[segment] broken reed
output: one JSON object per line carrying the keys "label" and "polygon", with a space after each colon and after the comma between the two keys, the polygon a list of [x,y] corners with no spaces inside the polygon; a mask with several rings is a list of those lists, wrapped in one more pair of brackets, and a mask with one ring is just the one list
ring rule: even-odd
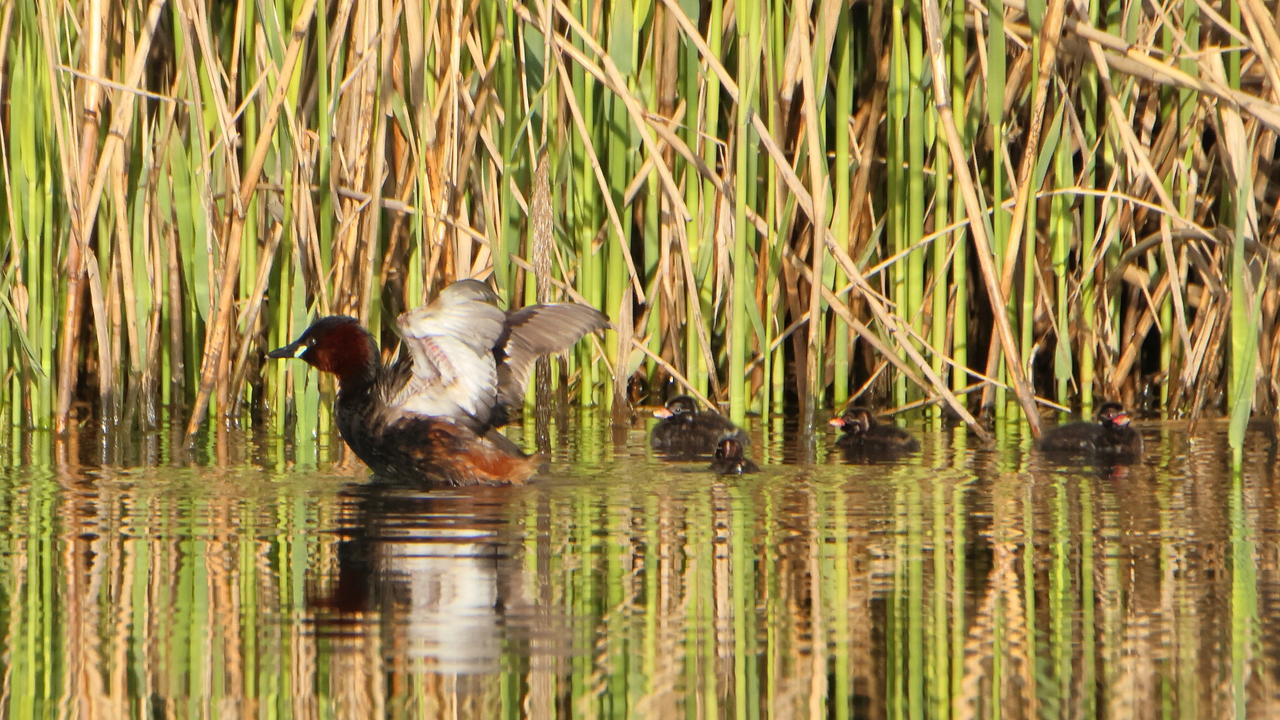
{"label": "broken reed", "polygon": [[[324,418],[323,381],[294,363],[262,363],[262,350],[285,343],[320,313],[355,313],[386,341],[394,314],[425,301],[449,279],[491,273],[505,298],[530,298],[528,209],[536,158],[547,153],[557,240],[551,251],[555,296],[603,307],[616,329],[576,351],[571,379],[583,404],[612,403],[636,377],[656,402],[669,378],[696,395],[728,401],[732,415],[859,402],[891,409],[935,402],[970,420],[969,410],[1023,418],[1036,401],[1088,408],[1102,396],[1173,413],[1233,412],[1235,439],[1253,405],[1271,412],[1278,396],[1276,294],[1264,292],[1276,268],[1274,157],[1279,118],[1275,24],[1258,0],[1238,2],[1222,17],[1185,2],[1155,16],[1137,2],[1092,2],[1086,17],[1066,3],[920,3],[646,2],[490,3],[370,3],[220,3],[67,1],[0,8],[4,113],[0,361],[10,427],[57,424],[85,399],[105,418],[148,423],[169,406],[200,422],[293,405],[303,443]],[[284,412],[263,415],[283,429]]]}

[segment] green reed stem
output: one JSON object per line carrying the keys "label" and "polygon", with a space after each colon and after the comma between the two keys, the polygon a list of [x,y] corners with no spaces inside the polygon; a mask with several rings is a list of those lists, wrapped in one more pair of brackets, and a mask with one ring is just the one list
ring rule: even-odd
{"label": "green reed stem", "polygon": [[[1200,34],[1199,5],[1193,0],[1185,0],[1182,9],[1186,33],[1182,40],[1188,55],[1178,64],[1183,71],[1192,74],[1198,71],[1196,56],[1200,49]],[[1182,171],[1177,176],[1175,192],[1180,212],[1186,215],[1192,214],[1195,201],[1191,191],[1189,168],[1193,167],[1196,153],[1194,145],[1189,144],[1182,152]],[[1177,111],[1179,134],[1185,136],[1196,132],[1193,121],[1196,114],[1198,99],[1196,94],[1185,88],[1177,93]],[[1164,412],[1172,411],[1168,394],[1174,372],[1171,359],[1166,382],[1161,383],[1161,407]],[[1170,271],[1184,275],[1186,267],[1178,267],[1179,263],[1185,266],[1186,260],[1176,260]],[[1182,362],[1188,360],[1184,355]]]}
{"label": "green reed stem", "polygon": [[[992,228],[991,241],[994,266],[998,274],[1002,272],[1008,241],[1008,235],[1011,218],[1004,205],[1007,194],[1005,175],[1005,149],[1003,139],[1006,66],[1006,40],[1004,32],[1004,4],[1002,0],[988,0],[987,54],[989,65],[986,81],[986,111],[988,125],[995,129],[990,168],[990,197],[989,204],[992,209]],[[997,418],[1004,418],[1006,413],[1006,394],[1004,389],[1008,376],[1005,367],[1006,358],[992,335],[993,339],[989,345],[992,356],[999,358],[995,364],[988,360],[987,369],[1002,384],[994,390],[994,410]],[[992,300],[992,313],[1008,313],[1009,306],[1000,307]]]}
{"label": "green reed stem", "polygon": [[[764,362],[760,411],[765,416],[782,416],[784,409],[786,360],[785,343],[775,343],[777,337],[783,330],[780,310],[784,302],[780,276],[783,265],[783,243],[777,241],[783,234],[788,223],[785,219],[787,202],[780,193],[783,184],[775,164],[769,162],[765,183],[765,218],[769,236],[761,239],[763,261],[768,264],[762,279],[766,284],[764,313],[765,317],[764,340],[761,346]],[[769,31],[770,48],[784,47],[788,34],[786,8],[783,3],[773,3]],[[774,137],[784,134],[782,112],[777,103],[769,103],[765,111],[767,127]],[[785,55],[773,51],[768,65],[770,72],[770,92],[774,92],[785,70]]]}
{"label": "green reed stem", "polygon": [[[507,121],[501,124],[499,132],[504,170],[513,174],[519,160],[521,120],[526,116],[521,97],[521,78],[517,76],[516,45],[515,38],[510,36],[508,40],[499,44],[498,91],[502,108]],[[508,301],[512,300],[515,286],[515,269],[510,262],[511,249],[519,248],[522,235],[521,212],[515,202],[502,203],[500,235],[491,245],[494,270],[500,294],[504,293]],[[491,6],[490,12],[497,13],[499,7],[503,8],[502,27],[506,33],[513,33],[516,26],[513,4],[495,4]]]}
{"label": "green reed stem", "polygon": [[[854,83],[851,38],[848,14],[844,14],[836,32],[834,49],[836,69],[836,91],[834,113],[835,123],[832,140],[835,146],[835,156],[832,177],[834,188],[833,235],[848,251],[853,252],[850,234],[850,200],[852,172],[846,171],[851,165],[849,116],[852,106],[853,84]],[[849,368],[850,338],[848,325],[838,319],[835,323],[832,362],[834,366],[834,381],[832,402],[835,407],[843,407],[849,396]],[[836,267],[832,289],[842,287],[849,282],[843,271]]]}
{"label": "green reed stem", "polygon": [[[1059,403],[1070,404],[1070,388],[1073,370],[1071,302],[1068,267],[1072,236],[1071,199],[1065,196],[1055,196],[1051,201],[1051,214],[1050,233],[1052,248],[1051,265],[1055,281],[1056,319],[1057,334],[1054,359],[1055,398]],[[1073,182],[1073,165],[1070,143],[1057,142],[1054,154],[1054,181],[1057,186],[1064,187]]]}
{"label": "green reed stem", "polygon": [[[933,114],[925,111],[925,61],[923,43],[922,9],[920,2],[907,2],[906,65],[907,78],[906,93],[906,208],[904,242],[914,245],[923,237],[926,217],[926,199],[925,195],[926,173],[925,150],[929,142],[929,121]],[[924,250],[913,250],[906,259],[906,305],[898,309],[905,321],[923,338],[926,334],[924,306],[926,256]],[[902,402],[919,395],[917,390],[905,394],[906,386],[904,381]],[[910,342],[903,337],[899,342]]]}
{"label": "green reed stem", "polygon": [[[707,281],[716,223],[719,190],[710,179],[703,179],[700,197],[699,232],[688,238],[696,287],[689,292],[686,335],[690,354],[697,356],[690,359],[689,369],[697,369],[695,384],[704,393],[708,387],[708,375],[716,370],[706,367],[698,336],[693,305],[697,303],[701,318],[706,322],[712,318],[711,290]],[[721,84],[718,76],[713,73],[707,75],[702,101],[701,130],[706,136],[698,140],[703,162],[709,167],[715,167],[719,161],[720,147],[711,139],[719,137],[718,129],[728,126],[727,119],[721,117]],[[712,57],[719,58],[723,55],[723,0],[712,0],[709,6],[707,44]]]}
{"label": "green reed stem", "polygon": [[[1228,438],[1230,446],[1237,451],[1243,448],[1245,430],[1252,408],[1255,395],[1257,352],[1259,336],[1258,323],[1261,295],[1255,290],[1245,251],[1245,241],[1252,231],[1246,209],[1251,201],[1251,184],[1241,181],[1235,197],[1234,235],[1231,252],[1230,293],[1230,332],[1231,336],[1228,411],[1230,418]],[[1239,178],[1252,178],[1252,173],[1240,173]]]}
{"label": "green reed stem", "polygon": [[[1095,355],[1097,344],[1095,312],[1096,294],[1094,279],[1094,250],[1098,235],[1098,219],[1099,201],[1093,198],[1083,198],[1079,236],[1080,249],[1079,302],[1078,320],[1080,328],[1077,344],[1079,351],[1079,391],[1081,412],[1086,416],[1092,415]],[[1088,148],[1098,148],[1103,139],[1100,132],[1101,85],[1095,67],[1085,67],[1082,71],[1081,85],[1082,89],[1081,109],[1083,141]],[[1080,181],[1085,187],[1094,187],[1100,175],[1096,153],[1087,153]],[[1101,12],[1098,1],[1089,3],[1091,23],[1096,25]]]}
{"label": "green reed stem", "polygon": [[737,5],[738,76],[741,82],[736,110],[735,145],[735,168],[734,230],[732,244],[732,296],[729,321],[729,374],[730,418],[739,424],[745,419],[747,398],[746,394],[747,318],[749,259],[747,247],[748,234],[753,234],[747,222],[748,160],[753,151],[751,117],[755,110],[759,74],[760,24],[760,7],[757,0],[748,0]]}
{"label": "green reed stem", "polygon": [[[904,0],[894,0],[892,13],[890,37],[891,43],[889,73],[889,98],[886,108],[888,119],[886,134],[886,178],[890,194],[887,200],[886,215],[887,239],[894,255],[899,257],[908,247],[908,180],[904,168],[909,162],[906,133],[906,117],[908,112],[909,74],[906,45],[902,23]],[[890,270],[891,297],[898,317],[907,317],[908,297],[908,271],[904,262],[895,262]],[[906,404],[906,377],[895,376],[891,386],[894,405]]]}
{"label": "green reed stem", "polygon": [[[636,170],[631,160],[640,156],[639,139],[627,117],[627,111],[621,98],[613,97],[611,101],[611,117],[607,129],[609,156],[615,160],[609,163],[610,188],[624,189]],[[615,5],[611,20],[613,26],[608,45],[610,56],[622,74],[627,77],[631,89],[636,87],[636,38],[634,34],[635,21],[630,3],[622,2]],[[603,306],[616,317],[621,307],[624,292],[629,284],[623,256],[617,241],[603,243],[601,250],[606,254],[604,271]],[[616,334],[611,331],[605,342],[606,354],[615,368],[619,359]],[[632,240],[632,223],[623,223],[622,247],[630,249]],[[652,205],[658,205],[657,182],[650,182]],[[603,377],[603,369],[594,360],[592,378]],[[622,192],[614,192],[615,206],[623,207]],[[604,397],[592,398],[597,402],[611,397],[613,393],[603,393]],[[652,103],[652,92],[648,99]]]}
{"label": "green reed stem", "polygon": [[[948,280],[952,271],[948,264],[949,253],[955,253],[955,233],[936,237],[930,248],[930,267],[932,284],[929,333],[929,342],[937,351],[931,355],[931,368],[940,377],[946,377],[945,358],[949,355],[954,359],[957,342],[947,343],[949,325],[947,321],[948,295],[953,286]],[[942,151],[936,126],[936,113],[931,112],[934,173],[933,184],[934,231],[950,225],[952,216],[951,171],[949,153]],[[944,417],[942,407],[929,410],[929,416],[935,429],[940,429]],[[950,22],[944,22],[941,29],[944,48],[951,45],[953,29]],[[942,82],[952,82],[949,77],[938,80]]]}
{"label": "green reed stem", "polygon": [[[952,259],[951,283],[954,288],[954,300],[952,304],[952,342],[951,353],[956,366],[951,375],[952,389],[958,391],[968,386],[969,378],[965,370],[968,366],[969,330],[969,300],[968,243],[965,229],[959,229],[951,234]],[[968,119],[972,113],[976,123],[977,107],[969,108],[965,102],[965,83],[968,76],[966,64],[967,49],[965,3],[960,0],[952,0],[950,13],[945,27],[950,36],[950,72],[951,96],[958,118]],[[956,176],[949,155],[940,148],[936,155],[939,159],[938,182],[949,190]],[[957,192],[952,197],[950,217],[961,218],[965,215],[962,194]],[[963,122],[958,129],[964,141],[970,137],[970,122]],[[939,282],[943,277],[939,269],[934,271]],[[944,165],[951,174],[941,172]],[[944,196],[940,192],[939,204]]]}
{"label": "green reed stem", "polygon": [[[691,163],[685,165],[686,206],[691,209],[691,217],[685,227],[686,242],[696,278],[698,264],[704,236],[710,232],[713,224],[714,193],[708,194],[703,182],[699,180],[696,167]],[[707,374],[697,330],[700,295],[694,287],[685,292],[682,335],[684,339],[683,358],[685,374],[698,392],[704,394],[707,390]],[[698,126],[705,114],[697,113],[697,120],[688,124],[686,131],[686,141],[692,149],[702,144],[698,134]],[[686,78],[685,89],[686,97],[697,96],[696,73]],[[696,50],[686,48],[683,53],[686,64],[696,65],[697,59]],[[645,269],[651,273],[650,277],[657,278],[656,265],[658,258],[657,253],[651,257],[654,265]],[[652,331],[656,334],[660,329],[656,323],[651,323]],[[660,343],[653,343],[658,347],[650,347],[656,353],[660,352]],[[657,297],[656,283],[650,291],[651,295]],[[672,258],[676,263],[682,260]]]}
{"label": "green reed stem", "polygon": [[[604,136],[598,120],[597,85],[587,81],[587,75],[579,64],[574,63],[569,66],[572,87],[588,138],[573,132],[570,143],[573,149],[570,158],[574,170],[569,189],[570,200],[566,209],[567,223],[572,239],[573,252],[577,255],[577,271],[574,277],[575,288],[590,302],[598,302],[599,277],[600,273],[598,252],[594,246],[594,237],[600,216],[597,185],[586,145],[588,141],[595,143]],[[596,385],[592,363],[583,349],[578,352],[579,367],[583,369],[583,390],[589,394]],[[583,1],[573,5],[577,17],[586,17],[589,5]],[[586,40],[573,34],[570,39],[577,50],[585,52]]]}

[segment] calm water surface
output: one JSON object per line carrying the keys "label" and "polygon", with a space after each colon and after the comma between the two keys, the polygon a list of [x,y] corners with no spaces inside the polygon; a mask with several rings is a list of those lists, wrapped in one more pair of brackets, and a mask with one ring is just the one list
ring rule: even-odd
{"label": "calm water surface", "polygon": [[[720,479],[696,463],[667,463],[649,454],[643,425],[615,431],[591,416],[555,432],[553,460],[539,482],[524,488],[425,493],[378,484],[358,464],[299,461],[317,454],[242,435],[225,436],[195,465],[173,461],[165,437],[54,442],[37,432],[0,447],[0,573],[1,716],[10,718],[733,717],[1280,717],[1280,505],[1274,430],[1253,430],[1240,473],[1230,472],[1224,426],[1143,423],[1148,455],[1140,465],[1109,467],[1054,466],[1026,452],[1026,439],[1012,435],[982,447],[959,431],[921,432],[924,451],[898,464],[850,465],[830,453],[832,435],[783,444],[778,428],[756,425],[749,453],[765,467],[759,475]],[[337,453],[327,437],[317,456]]]}

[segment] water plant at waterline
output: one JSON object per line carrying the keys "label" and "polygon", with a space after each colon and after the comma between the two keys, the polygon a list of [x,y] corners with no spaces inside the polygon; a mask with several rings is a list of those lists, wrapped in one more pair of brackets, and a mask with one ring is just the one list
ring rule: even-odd
{"label": "water plant at waterline", "polygon": [[1046,404],[1092,406],[1102,396],[1135,408],[1196,415],[1231,410],[1240,429],[1251,408],[1275,409],[1280,362],[1275,294],[1263,292],[1277,271],[1274,160],[1279,117],[1274,24],[1256,1],[1221,16],[1184,4],[1156,14],[1140,3],[867,4],[762,2],[472,3],[282,2],[201,4],[66,0],[0,9],[3,174],[0,357],[9,425],[64,425],[82,403],[104,419],[149,422],[162,406],[180,407],[192,431],[212,417],[284,424],[285,397],[295,397],[299,439],[328,421],[315,378],[261,360],[321,314],[353,314],[387,343],[395,339],[385,319],[419,304],[455,278],[489,275],[512,307],[539,296],[590,304],[614,318],[615,331],[579,350],[564,376],[583,403],[609,404],[632,386],[653,392],[672,379],[684,392],[729,402],[730,416],[861,401],[891,410],[931,404],[972,423],[975,412],[1035,419]]}

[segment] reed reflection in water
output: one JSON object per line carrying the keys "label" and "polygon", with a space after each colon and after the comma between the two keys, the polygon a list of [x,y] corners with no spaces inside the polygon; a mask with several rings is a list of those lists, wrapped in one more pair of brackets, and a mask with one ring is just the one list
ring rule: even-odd
{"label": "reed reflection in water", "polygon": [[100,464],[106,443],[97,438],[69,448],[37,435],[6,447],[0,489],[4,674],[0,702],[4,717],[860,717],[1134,717],[1277,716],[1279,510],[1273,430],[1254,430],[1240,475],[1227,471],[1225,428],[1146,425],[1148,455],[1142,464],[1095,467],[1052,464],[1026,452],[1026,441],[1010,434],[993,448],[974,448],[961,433],[922,433],[923,451],[894,464],[844,465],[821,434],[812,448],[777,442],[776,428],[755,428],[751,449],[763,472],[729,479],[710,475],[701,463],[666,463],[647,454],[642,427],[614,436],[589,419],[557,431],[558,453],[542,480],[526,488],[426,493],[369,482],[363,469],[286,463],[287,450],[246,436],[237,451],[203,466],[171,466],[165,438],[141,443],[149,468]]}

